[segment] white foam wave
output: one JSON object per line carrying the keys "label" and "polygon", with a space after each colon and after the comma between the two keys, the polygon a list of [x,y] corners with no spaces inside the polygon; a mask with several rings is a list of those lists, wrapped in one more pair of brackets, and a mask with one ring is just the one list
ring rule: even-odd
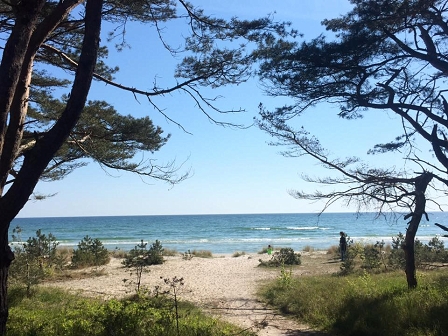
{"label": "white foam wave", "polygon": [[286,227],[287,229],[292,230],[315,230],[320,228],[317,226],[308,226],[306,227]]}

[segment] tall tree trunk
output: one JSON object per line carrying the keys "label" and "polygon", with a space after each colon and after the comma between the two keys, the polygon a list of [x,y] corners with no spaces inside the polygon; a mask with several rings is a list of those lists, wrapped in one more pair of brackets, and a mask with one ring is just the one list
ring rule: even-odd
{"label": "tall tree trunk", "polygon": [[415,262],[415,239],[417,231],[423,215],[425,214],[426,198],[425,193],[428,185],[433,178],[432,174],[425,172],[416,179],[415,186],[415,204],[413,213],[410,215],[411,219],[408,224],[408,227],[406,232],[405,241],[403,248],[405,253],[405,259],[406,263],[405,268],[408,288],[412,289],[417,287],[416,269]]}
{"label": "tall tree trunk", "polygon": [[[96,63],[99,46],[101,22],[101,16],[103,0],[88,0],[86,5],[85,26],[85,34],[78,67],[69,100],[65,109],[60,118],[44,137],[37,141],[35,147],[26,154],[22,166],[13,183],[5,194],[0,197],[0,336],[5,336],[8,316],[7,293],[7,283],[9,267],[14,257],[8,243],[8,232],[10,223],[27,202],[40,178],[41,174],[69,135],[71,131],[78,121],[84,107],[91,84]],[[74,5],[77,0],[72,0],[69,5]]]}

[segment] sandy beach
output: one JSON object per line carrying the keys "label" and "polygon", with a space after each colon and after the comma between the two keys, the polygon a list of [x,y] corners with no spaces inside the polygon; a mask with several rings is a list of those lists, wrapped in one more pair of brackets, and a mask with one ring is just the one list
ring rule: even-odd
{"label": "sandy beach", "polygon": [[[180,299],[191,301],[209,313],[240,326],[244,328],[250,328],[260,336],[301,335],[323,335],[311,330],[306,326],[284,318],[258,300],[256,296],[257,289],[263,282],[280,276],[280,269],[258,267],[260,259],[268,260],[271,256],[256,254],[247,254],[237,257],[229,255],[215,255],[211,258],[204,258],[194,257],[189,260],[183,259],[181,255],[173,257],[165,257],[165,264],[149,266],[150,272],[142,275],[142,285],[151,290],[158,286],[166,288],[163,279],[183,278],[183,284],[180,288],[179,293]],[[99,296],[105,298],[119,298],[127,295],[135,289],[135,285],[126,285],[123,279],[134,280],[135,276],[131,275],[121,264],[121,259],[113,258],[109,264],[101,268],[101,276],[72,280],[55,282],[48,285],[60,287],[85,295]],[[340,265],[322,250],[317,252],[302,252],[302,265],[294,267],[292,272],[293,276],[306,276],[312,274],[334,273],[338,271]]]}

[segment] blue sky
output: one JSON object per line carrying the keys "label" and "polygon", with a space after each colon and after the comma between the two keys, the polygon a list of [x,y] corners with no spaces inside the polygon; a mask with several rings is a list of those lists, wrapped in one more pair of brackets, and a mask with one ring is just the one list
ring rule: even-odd
{"label": "blue sky", "polygon": [[[271,138],[256,128],[239,130],[213,125],[195,106],[193,101],[184,95],[175,94],[157,99],[157,104],[192,134],[184,132],[153,109],[144,98],[136,99],[130,94],[96,82],[88,99],[106,99],[122,113],[137,116],[149,115],[167,133],[171,133],[171,140],[153,157],[162,163],[175,159],[179,164],[186,161],[183,166],[185,171],[191,169],[192,177],[173,187],[155,180],[142,180],[139,176],[113,171],[103,171],[95,162],[77,170],[62,181],[38,184],[36,191],[42,194],[57,194],[43,201],[30,201],[22,210],[18,217],[75,216],[193,214],[264,213],[282,213],[315,212],[322,210],[323,204],[293,199],[287,192],[292,189],[314,190],[321,186],[305,183],[301,178],[301,174],[324,175],[325,171],[309,158],[293,159],[279,155],[280,148],[267,145]],[[294,27],[304,34],[306,39],[311,39],[324,31],[320,25],[321,19],[336,17],[348,11],[350,7],[349,0],[284,0],[280,1],[254,0],[199,1],[193,0],[194,4],[219,17],[257,18],[276,11],[275,18],[280,21],[292,21]],[[367,115],[365,119],[356,121],[337,120],[335,108],[320,107],[318,111],[312,111],[300,122],[319,136],[324,146],[328,146],[336,156],[356,155],[365,156],[366,151],[378,142],[390,140],[391,131],[399,121],[385,113],[382,117]],[[120,53],[111,52],[110,61],[121,68],[115,79],[119,83],[144,89],[152,86],[153,80],[156,76],[160,84],[172,85],[173,61],[154,47],[157,42],[152,28],[132,25],[126,30],[131,48]],[[252,81],[246,84],[221,90],[208,90],[209,96],[223,95],[218,102],[219,106],[228,109],[244,108],[247,112],[243,115],[215,116],[219,120],[250,124],[260,102],[271,107],[283,105],[282,99],[269,97],[263,93],[259,83]],[[341,205],[335,205],[328,210],[334,212],[354,210]],[[393,164],[394,157],[375,158],[381,165],[381,159]],[[166,29],[167,39],[175,38],[175,31]]]}

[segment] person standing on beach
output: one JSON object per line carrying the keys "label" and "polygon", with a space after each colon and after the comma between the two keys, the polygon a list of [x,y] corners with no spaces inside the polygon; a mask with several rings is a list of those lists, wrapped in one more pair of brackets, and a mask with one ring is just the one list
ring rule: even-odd
{"label": "person standing on beach", "polygon": [[346,252],[347,248],[347,242],[345,233],[342,230],[340,233],[340,240],[339,244],[341,257],[341,261],[344,261],[345,259]]}
{"label": "person standing on beach", "polygon": [[273,250],[271,245],[268,245],[267,250],[267,254],[270,255],[272,254],[272,250]]}

